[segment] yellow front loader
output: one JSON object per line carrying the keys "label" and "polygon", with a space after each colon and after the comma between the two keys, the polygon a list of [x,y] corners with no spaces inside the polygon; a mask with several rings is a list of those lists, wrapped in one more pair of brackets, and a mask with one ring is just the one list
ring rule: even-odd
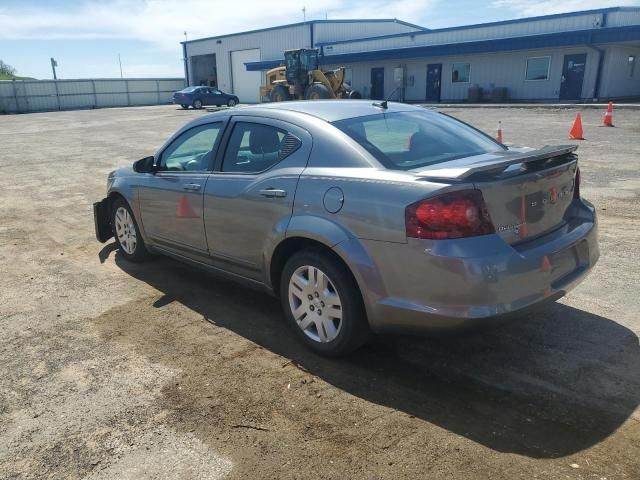
{"label": "yellow front loader", "polygon": [[268,97],[270,101],[275,102],[294,100],[310,100],[344,98],[361,98],[360,94],[344,83],[345,68],[341,67],[334,70],[324,71],[318,69],[318,49],[297,49],[285,51],[285,65],[269,70],[266,74],[266,85],[260,87],[260,98]]}

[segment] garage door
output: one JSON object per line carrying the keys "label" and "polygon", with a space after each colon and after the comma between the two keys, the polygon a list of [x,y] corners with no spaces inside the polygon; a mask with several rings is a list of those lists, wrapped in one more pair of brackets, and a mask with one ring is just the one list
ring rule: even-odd
{"label": "garage door", "polygon": [[261,72],[251,71],[247,71],[244,64],[248,62],[253,62],[260,61],[260,49],[249,49],[251,50],[231,51],[232,78],[233,84],[233,92],[239,99],[241,103],[257,103],[259,99],[259,90],[262,76]]}

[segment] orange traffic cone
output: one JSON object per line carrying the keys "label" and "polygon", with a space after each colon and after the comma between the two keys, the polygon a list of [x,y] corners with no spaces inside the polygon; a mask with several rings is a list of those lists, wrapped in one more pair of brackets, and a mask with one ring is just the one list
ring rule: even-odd
{"label": "orange traffic cone", "polygon": [[502,144],[503,142],[502,129],[501,125],[501,121],[498,122],[498,123],[496,139],[497,142]]}
{"label": "orange traffic cone", "polygon": [[604,126],[613,127],[613,105],[611,101],[608,103],[608,107],[606,112],[603,118],[603,122]]}
{"label": "orange traffic cone", "polygon": [[581,114],[582,113],[578,112],[572,127],[569,132],[569,139],[578,140],[584,140],[583,135],[583,131],[581,118]]}

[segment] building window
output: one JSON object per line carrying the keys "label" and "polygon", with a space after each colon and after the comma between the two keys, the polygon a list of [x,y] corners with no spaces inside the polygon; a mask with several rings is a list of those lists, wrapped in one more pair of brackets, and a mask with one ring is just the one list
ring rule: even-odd
{"label": "building window", "polygon": [[468,83],[470,80],[470,63],[454,63],[452,66],[452,83]]}
{"label": "building window", "polygon": [[529,81],[548,80],[550,67],[551,57],[533,57],[527,59],[526,67],[525,80]]}

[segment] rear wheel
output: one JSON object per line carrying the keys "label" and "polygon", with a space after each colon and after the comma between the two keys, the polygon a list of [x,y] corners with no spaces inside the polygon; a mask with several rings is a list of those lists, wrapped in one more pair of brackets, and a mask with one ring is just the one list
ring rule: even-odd
{"label": "rear wheel", "polygon": [[290,100],[290,95],[288,89],[283,86],[279,85],[274,87],[271,91],[269,96],[271,102],[281,102]]}
{"label": "rear wheel", "polygon": [[287,262],[283,270],[280,287],[281,303],[289,322],[300,339],[310,348],[318,353],[329,356],[337,356],[346,354],[360,347],[370,335],[360,291],[351,274],[343,265],[330,255],[320,250],[304,250],[293,255]]}
{"label": "rear wheel", "polygon": [[327,99],[332,98],[330,90],[323,84],[315,83],[310,85],[307,89],[305,93],[305,99],[310,100],[314,100]]}
{"label": "rear wheel", "polygon": [[347,93],[347,98],[352,99],[361,99],[362,97],[360,93],[359,92],[355,90],[352,90]]}
{"label": "rear wheel", "polygon": [[134,217],[128,204],[122,198],[118,198],[112,202],[112,211],[111,222],[116,242],[122,255],[128,260],[135,262],[141,262],[146,259],[149,255]]}
{"label": "rear wheel", "polygon": [[201,100],[197,99],[193,101],[192,105],[194,109],[201,109],[203,105]]}

